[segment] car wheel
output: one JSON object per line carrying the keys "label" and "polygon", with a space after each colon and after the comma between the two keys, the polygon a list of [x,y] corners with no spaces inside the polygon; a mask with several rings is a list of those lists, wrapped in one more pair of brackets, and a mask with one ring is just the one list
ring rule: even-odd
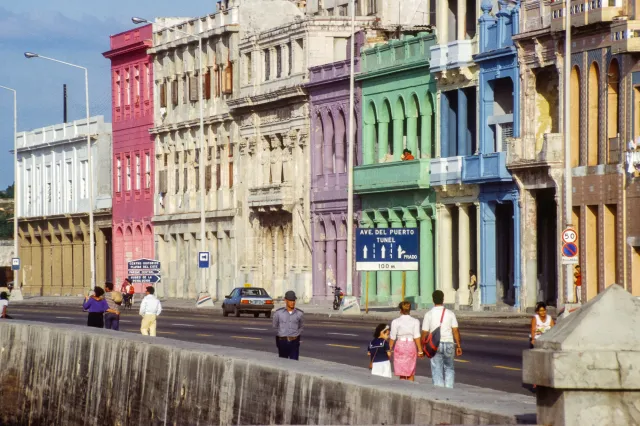
{"label": "car wheel", "polygon": [[266,319],[267,318],[271,318],[271,311],[267,311],[269,312],[265,312]]}
{"label": "car wheel", "polygon": [[254,313],[254,317],[257,318],[259,317],[259,313]]}
{"label": "car wheel", "polygon": [[228,313],[229,314],[226,309],[224,305],[223,305],[222,309],[222,313],[224,317],[228,317]]}
{"label": "car wheel", "polygon": [[237,306],[234,309],[234,313],[235,317],[240,317],[240,312]]}

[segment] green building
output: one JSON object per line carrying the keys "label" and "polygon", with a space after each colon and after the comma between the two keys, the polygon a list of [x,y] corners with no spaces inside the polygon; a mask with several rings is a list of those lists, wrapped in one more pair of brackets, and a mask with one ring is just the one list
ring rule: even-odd
{"label": "green building", "polygon": [[[354,192],[360,196],[362,207],[361,227],[419,228],[420,242],[420,271],[406,271],[405,298],[421,306],[430,305],[434,284],[434,248],[435,192],[430,186],[430,159],[434,156],[435,142],[434,130],[436,85],[430,73],[430,47],[436,44],[433,33],[419,33],[415,36],[407,36],[361,51],[361,71],[357,78],[362,88],[363,127],[362,150],[362,161],[354,170]],[[368,287],[369,303],[387,304],[400,302],[402,295],[402,272],[396,271],[368,272]],[[416,159],[407,161],[401,159],[404,149],[409,149]],[[367,273],[362,272],[362,303],[365,299]]]}

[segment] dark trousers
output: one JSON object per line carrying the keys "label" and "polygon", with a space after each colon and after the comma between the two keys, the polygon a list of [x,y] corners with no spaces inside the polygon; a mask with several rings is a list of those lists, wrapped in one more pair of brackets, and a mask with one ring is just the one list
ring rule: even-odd
{"label": "dark trousers", "polygon": [[290,341],[285,339],[281,339],[276,336],[276,344],[278,349],[279,357],[281,358],[285,358],[294,360],[298,360],[299,358],[300,339],[299,337],[295,340]]}
{"label": "dark trousers", "polygon": [[118,314],[110,313],[105,313],[104,318],[105,325],[105,329],[109,329],[118,331],[119,329],[119,316]]}
{"label": "dark trousers", "polygon": [[104,322],[103,313],[101,312],[89,312],[88,315],[88,320],[87,325],[90,327],[103,328],[104,326]]}

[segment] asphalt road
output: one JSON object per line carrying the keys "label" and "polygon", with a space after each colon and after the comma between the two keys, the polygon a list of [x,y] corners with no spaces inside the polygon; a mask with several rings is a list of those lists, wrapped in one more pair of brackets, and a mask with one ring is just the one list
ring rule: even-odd
{"label": "asphalt road", "polygon": [[[525,327],[509,325],[482,325],[459,321],[462,338],[463,356],[456,359],[456,382],[515,393],[532,394],[523,386],[521,381],[522,351],[528,348],[528,332]],[[212,313],[164,311],[158,321],[158,336],[181,340],[242,348],[277,353],[270,319],[245,315],[239,318],[232,317],[224,318],[217,308]],[[309,315],[305,320],[305,329],[301,346],[301,357],[321,359],[366,368],[368,364],[366,349],[378,321],[346,320]],[[82,309],[65,306],[28,306],[23,304],[10,306],[10,313],[15,319],[53,323],[86,324],[87,315]],[[135,308],[131,311],[126,311],[121,315],[120,330],[126,332],[139,333],[140,318]],[[430,362],[426,359],[418,359],[417,376],[430,376]]]}

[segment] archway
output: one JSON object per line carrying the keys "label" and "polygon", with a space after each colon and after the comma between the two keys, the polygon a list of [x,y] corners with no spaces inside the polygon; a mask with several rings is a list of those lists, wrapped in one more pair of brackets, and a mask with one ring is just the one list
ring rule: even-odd
{"label": "archway", "polygon": [[580,164],[581,153],[580,138],[580,107],[582,100],[580,90],[580,79],[579,68],[576,66],[572,69],[570,78],[571,98],[571,106],[570,110],[571,118],[570,126],[571,130],[571,167],[578,167]]}
{"label": "archway", "polygon": [[[609,70],[607,74],[608,85],[607,86],[607,127],[608,145],[612,139],[617,137],[620,133],[619,128],[619,86],[620,74],[618,61],[614,58],[609,65]],[[611,158],[608,151],[607,159],[609,163],[613,162],[617,162],[618,158]]]}
{"label": "archway", "polygon": [[588,161],[589,166],[598,165],[598,143],[599,137],[598,132],[599,128],[598,123],[598,113],[600,101],[599,84],[599,71],[597,63],[593,62],[589,70],[588,91],[588,145],[587,149]]}

